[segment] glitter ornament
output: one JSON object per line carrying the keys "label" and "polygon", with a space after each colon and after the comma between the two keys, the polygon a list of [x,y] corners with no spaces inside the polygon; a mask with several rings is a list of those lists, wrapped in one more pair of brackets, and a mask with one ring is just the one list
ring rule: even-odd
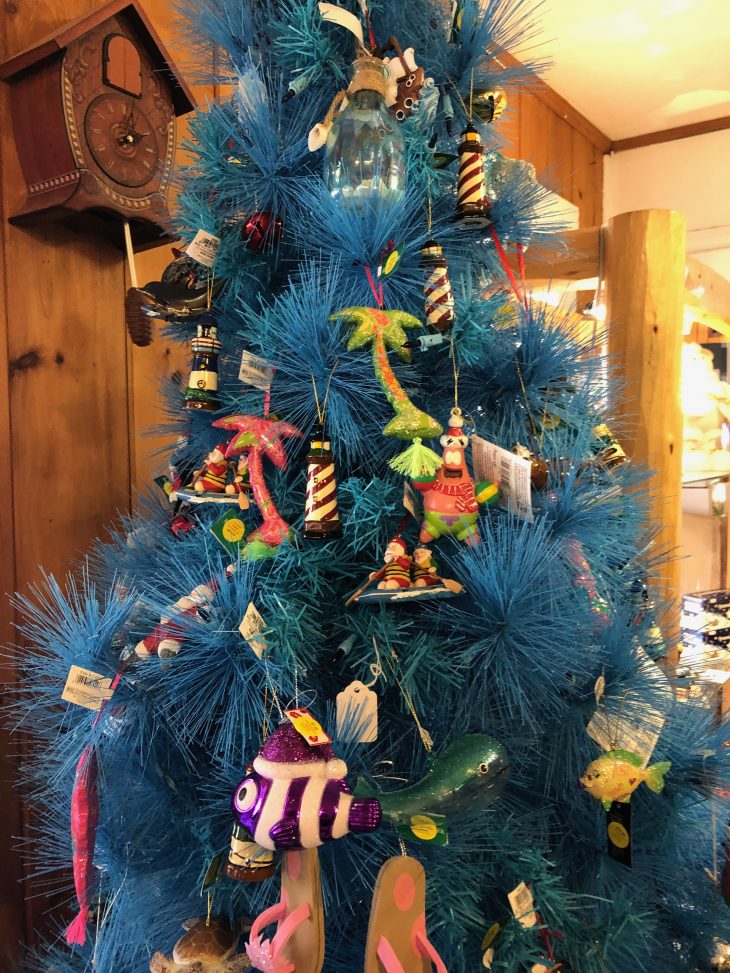
{"label": "glitter ornament", "polygon": [[379,827],[381,819],[380,803],[374,798],[354,798],[346,782],[347,765],[335,756],[330,744],[311,746],[289,721],[278,726],[268,738],[252,763],[248,774],[237,788],[233,797],[233,811],[237,826],[244,828],[261,848],[278,849],[315,848],[327,841],[341,837],[349,832],[364,833],[373,832]]}
{"label": "glitter ornament", "polygon": [[479,229],[485,228],[491,223],[484,165],[484,148],[479,131],[470,123],[462,134],[462,141],[458,148],[459,156],[459,165],[457,199],[457,212],[455,218],[468,228]]}
{"label": "glitter ornament", "polygon": [[438,243],[429,239],[421,250],[421,265],[425,271],[424,287],[426,324],[429,331],[436,333],[445,333],[451,330],[454,322],[454,297],[450,279],[448,261],[443,255],[443,247]]}
{"label": "glitter ornament", "polygon": [[330,441],[326,439],[322,424],[318,423],[311,441],[307,461],[306,506],[304,536],[308,540],[316,539],[327,540],[342,537],[342,528],[338,508],[336,491],[337,487],[335,465]]}
{"label": "glitter ornament", "polygon": [[185,409],[213,411],[219,407],[218,390],[218,359],[221,348],[221,344],[217,337],[217,328],[213,318],[207,316],[197,322],[197,335],[191,340],[192,364],[187,388],[184,393]]}

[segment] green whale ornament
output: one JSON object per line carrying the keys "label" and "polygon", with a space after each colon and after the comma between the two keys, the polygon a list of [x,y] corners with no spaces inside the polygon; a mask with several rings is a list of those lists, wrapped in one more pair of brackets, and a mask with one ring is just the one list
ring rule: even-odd
{"label": "green whale ornament", "polygon": [[475,806],[486,807],[500,795],[509,777],[509,763],[507,754],[502,744],[485,734],[470,734],[455,739],[432,762],[424,777],[416,784],[396,791],[375,793],[357,788],[356,794],[364,796],[377,796],[384,815],[394,820],[400,820],[404,816],[428,812],[445,815],[467,811]]}

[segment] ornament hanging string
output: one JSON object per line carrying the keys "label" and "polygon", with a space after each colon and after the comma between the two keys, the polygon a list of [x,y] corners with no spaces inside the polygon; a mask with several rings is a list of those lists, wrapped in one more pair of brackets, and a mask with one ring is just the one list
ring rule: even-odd
{"label": "ornament hanging string", "polygon": [[458,386],[460,371],[460,367],[458,364],[456,347],[454,339],[452,334],[450,345],[450,356],[452,360],[454,383],[454,410],[458,410]]}
{"label": "ornament hanging string", "polygon": [[365,265],[365,273],[378,308],[382,309],[384,305],[383,285],[382,281],[376,282],[370,266]]}
{"label": "ornament hanging string", "polygon": [[[523,282],[523,288],[521,289],[517,279],[511,267],[502,243],[493,224],[491,224],[489,228],[496,250],[505,273],[515,295],[520,303],[527,309],[527,297]],[[522,272],[524,272],[524,253],[522,254],[523,268]]]}
{"label": "ornament hanging string", "polygon": [[431,175],[429,170],[427,181],[427,233],[430,240],[432,226],[432,207],[431,184]]}
{"label": "ornament hanging string", "polygon": [[533,435],[533,431],[536,427],[532,414],[526,388],[518,358],[515,355],[515,361],[516,369],[528,417],[529,423],[528,435],[530,439],[530,446],[533,453],[537,452]]}
{"label": "ornament hanging string", "polygon": [[[394,649],[391,648],[390,654],[394,662],[386,656],[386,661],[393,677],[402,695],[407,707],[413,718],[425,749],[428,754],[433,750],[433,741],[430,735],[420,722],[411,694],[404,685],[397,672],[398,657]],[[373,635],[373,643],[377,649],[375,637]]]}
{"label": "ornament hanging string", "polygon": [[368,33],[369,42],[371,51],[375,50],[377,46],[376,40],[371,22],[370,13],[367,0],[358,0],[365,22]]}
{"label": "ornament hanging string", "polygon": [[271,405],[271,384],[273,384],[276,369],[272,369],[271,382],[265,392],[263,407],[263,415],[265,419],[269,417]]}
{"label": "ornament hanging string", "polygon": [[319,397],[315,378],[312,374],[312,381],[315,400],[315,405],[319,424],[324,425],[328,400],[332,379],[335,371],[339,363],[339,357],[335,362],[329,374],[326,387],[324,399],[320,408]]}

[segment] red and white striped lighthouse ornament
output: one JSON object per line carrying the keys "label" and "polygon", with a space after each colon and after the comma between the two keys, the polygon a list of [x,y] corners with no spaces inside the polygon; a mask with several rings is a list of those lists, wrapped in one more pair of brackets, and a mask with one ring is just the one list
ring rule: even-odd
{"label": "red and white striped lighthouse ornament", "polygon": [[454,296],[449,274],[448,260],[444,257],[442,245],[430,239],[424,245],[421,251],[421,265],[425,271],[424,289],[426,326],[430,332],[444,334],[451,330],[454,322]]}
{"label": "red and white striped lighthouse ornament", "polygon": [[468,227],[477,229],[487,227],[491,222],[489,214],[490,202],[488,198],[484,165],[484,148],[480,134],[476,128],[469,124],[462,134],[462,141],[458,148],[459,156],[459,166],[457,196],[457,211],[455,218]]}
{"label": "red and white striped lighthouse ornament", "polygon": [[336,492],[337,487],[334,460],[330,441],[325,438],[323,425],[319,422],[315,427],[314,435],[311,441],[308,456],[304,537],[308,539],[327,540],[339,538],[342,534],[342,528],[339,516]]}

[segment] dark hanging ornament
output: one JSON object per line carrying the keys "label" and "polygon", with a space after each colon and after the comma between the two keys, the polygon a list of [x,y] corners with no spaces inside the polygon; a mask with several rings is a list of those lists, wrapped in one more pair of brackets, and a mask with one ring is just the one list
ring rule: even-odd
{"label": "dark hanging ornament", "polygon": [[217,337],[217,329],[214,318],[207,315],[197,321],[197,335],[191,341],[192,365],[187,388],[184,393],[185,407],[192,410],[214,411],[220,406],[218,395],[218,359],[221,348],[221,344]]}
{"label": "dark hanging ornament", "polygon": [[253,213],[244,219],[241,228],[241,235],[247,248],[255,253],[270,250],[278,243],[282,236],[284,224],[282,219],[273,215],[270,211],[262,211]]}
{"label": "dark hanging ornament", "polygon": [[325,437],[323,425],[317,422],[307,458],[307,476],[304,538],[311,540],[328,540],[342,537],[342,528],[339,516],[336,492],[337,487],[334,457],[329,440]]}
{"label": "dark hanging ornament", "polygon": [[425,271],[424,289],[426,326],[430,332],[443,334],[450,331],[454,322],[454,296],[449,274],[448,260],[444,257],[442,245],[430,239],[424,245],[421,251],[421,265]]}
{"label": "dark hanging ornament", "polygon": [[487,192],[484,158],[485,151],[480,134],[476,128],[469,124],[462,134],[462,141],[458,147],[459,157],[459,166],[457,200],[457,211],[455,218],[468,228],[479,229],[489,226],[491,222],[489,212],[490,204]]}

